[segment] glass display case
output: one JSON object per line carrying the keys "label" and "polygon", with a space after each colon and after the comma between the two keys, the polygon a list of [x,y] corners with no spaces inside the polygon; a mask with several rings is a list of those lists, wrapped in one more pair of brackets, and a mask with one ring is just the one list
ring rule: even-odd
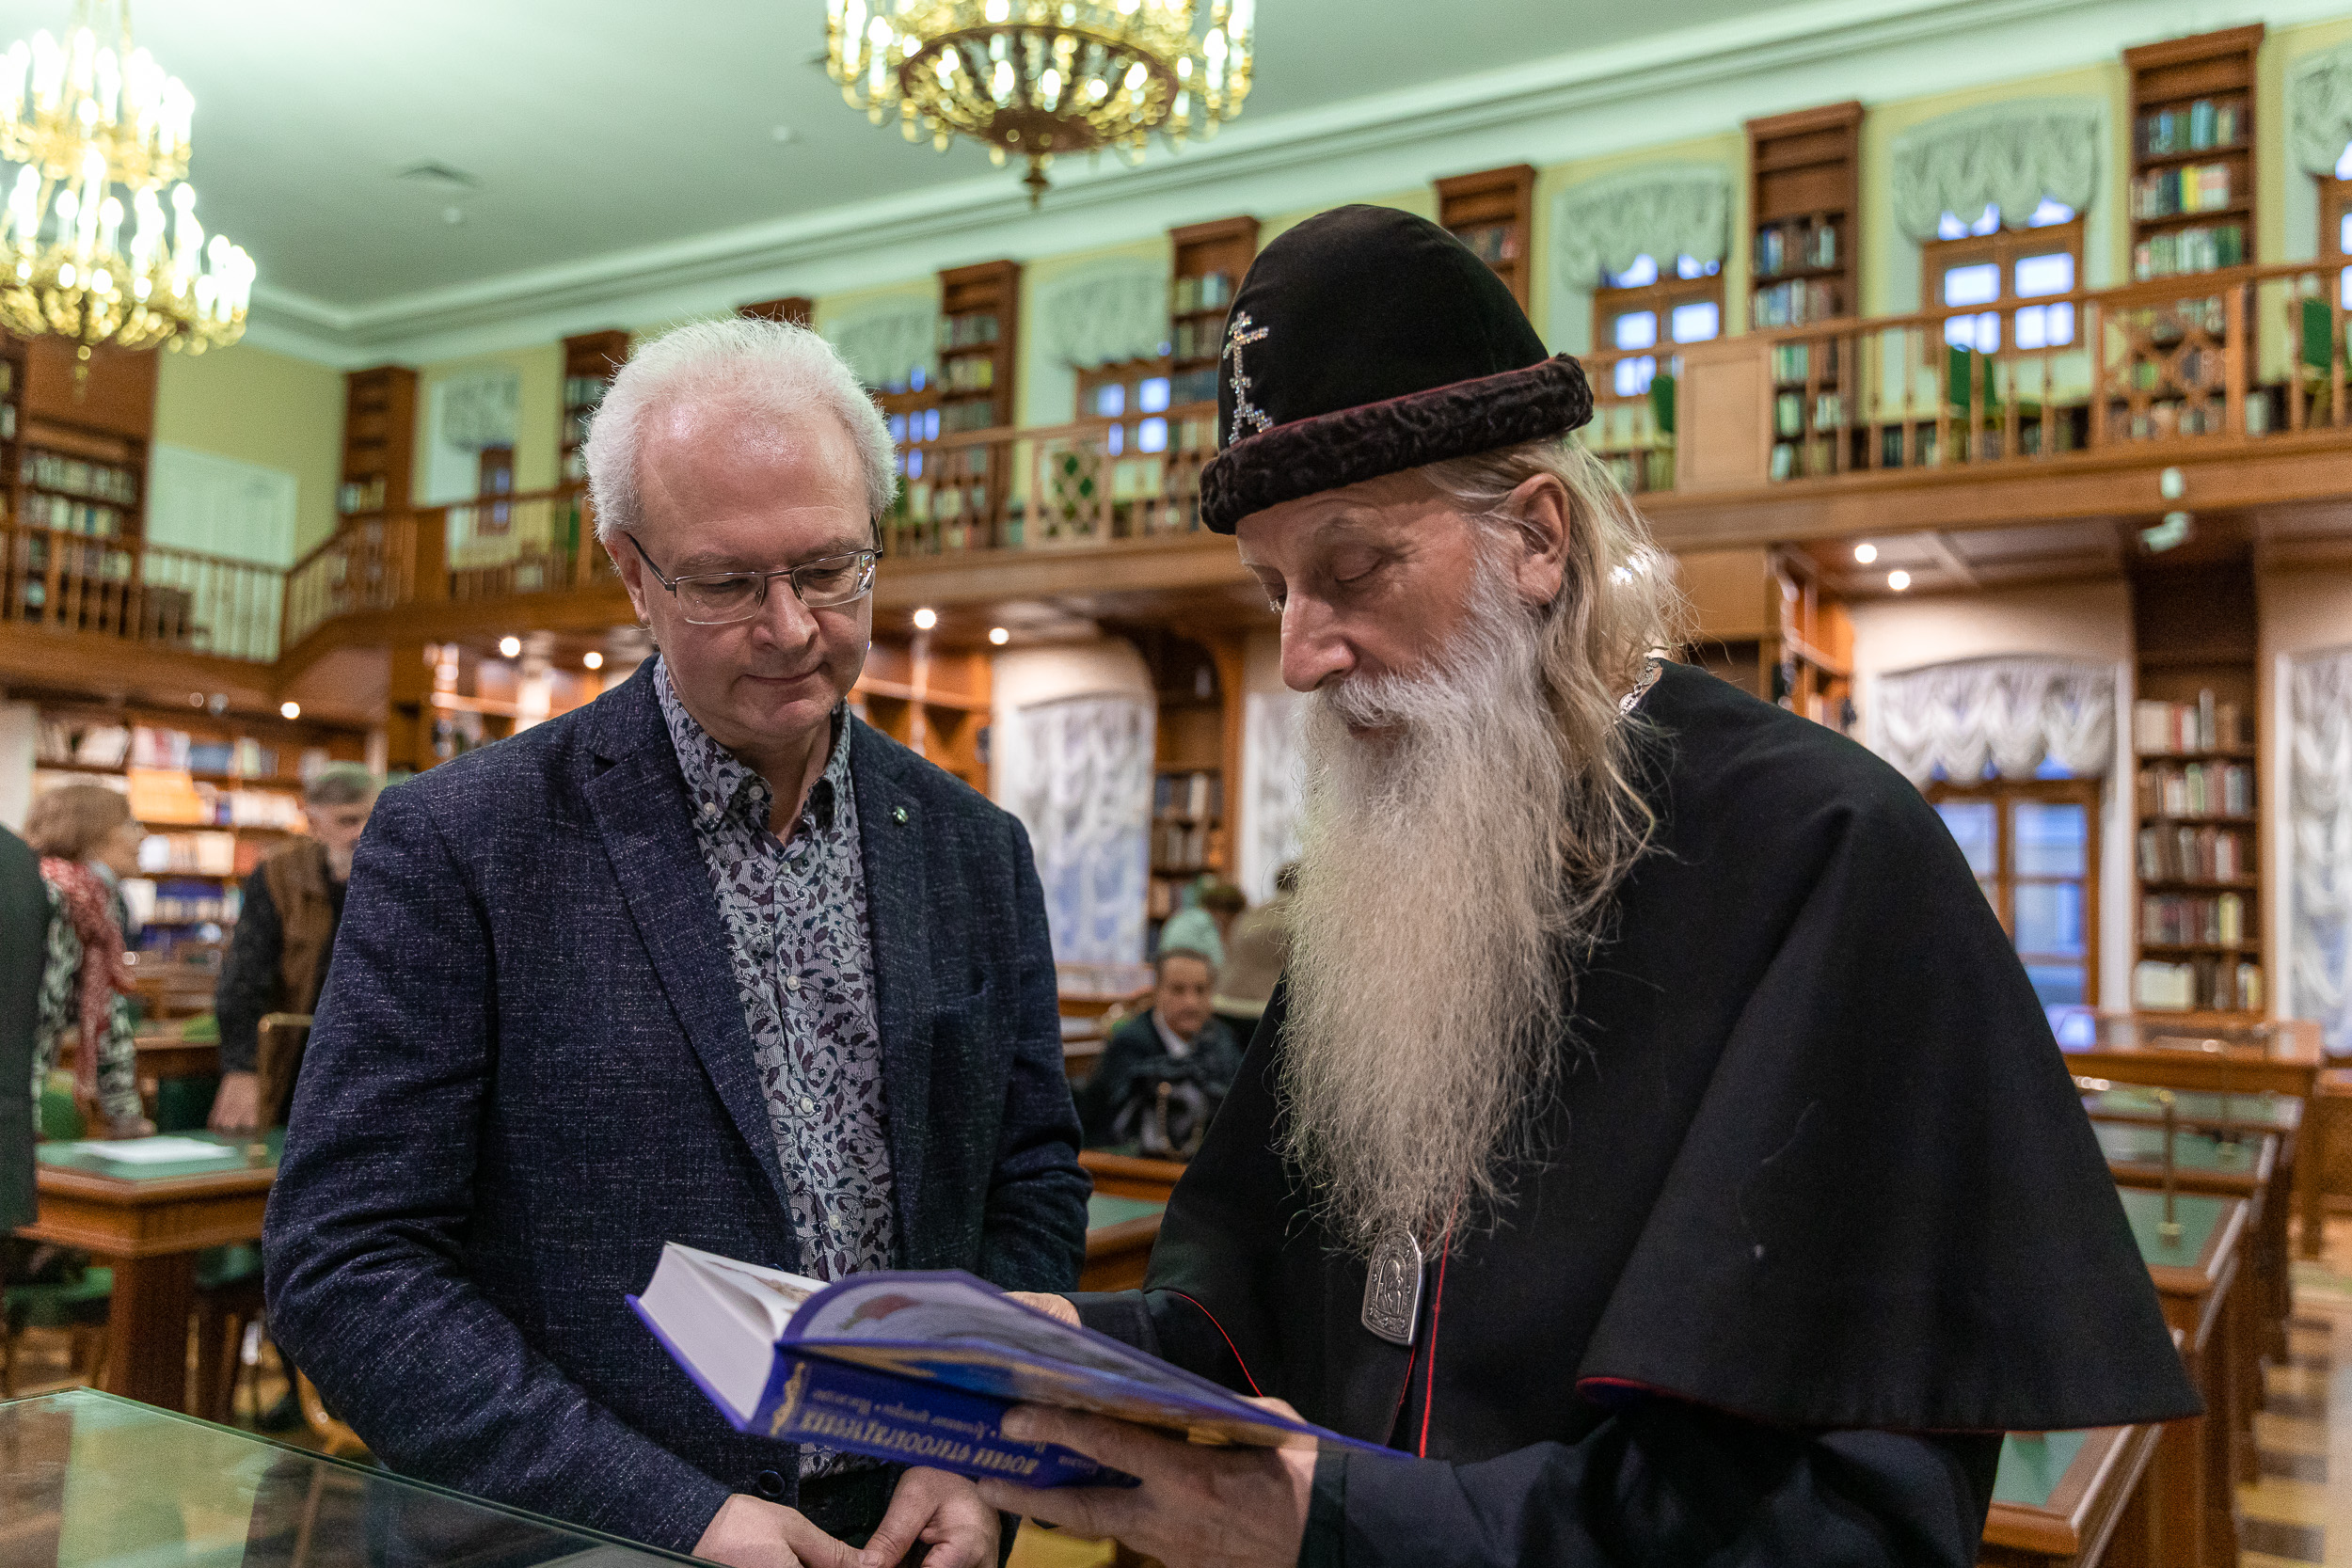
{"label": "glass display case", "polygon": [[570,1568],[624,1568],[692,1560],[539,1518],[361,1465],[332,1459],[96,1391],[75,1390],[0,1403],[0,1562],[100,1568],[524,1568],[560,1562]]}

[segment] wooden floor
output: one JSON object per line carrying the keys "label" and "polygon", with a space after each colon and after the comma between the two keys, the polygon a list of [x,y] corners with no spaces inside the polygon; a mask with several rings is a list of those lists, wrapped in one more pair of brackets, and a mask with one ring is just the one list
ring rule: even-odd
{"label": "wooden floor", "polygon": [[[2289,1365],[2266,1368],[2265,1405],[2256,1418],[2261,1479],[2240,1488],[2242,1568],[2352,1568],[2352,1218],[2334,1218],[2328,1224],[2322,1260],[2296,1264]],[[1026,1528],[1012,1552],[1009,1568],[1100,1568],[1113,1560],[1109,1545]],[[37,1393],[77,1385],[66,1336],[33,1329],[20,1345],[19,1393]],[[286,1387],[273,1348],[263,1342],[252,1375],[240,1387],[234,1424],[248,1429]],[[272,1434],[289,1443],[314,1446],[307,1430]]]}

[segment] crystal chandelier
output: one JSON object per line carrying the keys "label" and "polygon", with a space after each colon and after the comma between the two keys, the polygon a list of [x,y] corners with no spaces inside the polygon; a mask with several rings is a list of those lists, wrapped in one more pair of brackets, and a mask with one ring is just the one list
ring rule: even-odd
{"label": "crystal chandelier", "polygon": [[136,349],[165,344],[192,353],[234,341],[244,332],[256,269],[247,253],[217,234],[208,240],[195,216],[196,192],[186,182],[194,100],[179,79],[167,76],[146,50],[131,48],[127,0],[119,5],[119,49],[101,43],[91,22],[104,1],[80,0],[71,35],[61,43],[45,31],[13,44],[0,59],[0,158],[18,166],[0,211],[0,325],[24,337],[49,335],[73,341],[84,363],[96,343]]}
{"label": "crystal chandelier", "polygon": [[908,141],[928,135],[942,151],[958,134],[985,144],[997,166],[1015,154],[1025,159],[1033,206],[1048,184],[1045,171],[1057,155],[1112,149],[1139,163],[1150,133],[1157,129],[1176,148],[1191,135],[1206,136],[1238,114],[1250,87],[1253,0],[1211,0],[1205,32],[1193,36],[1200,7],[1190,0],[828,0],[828,70],[848,101],[879,125],[895,111]]}

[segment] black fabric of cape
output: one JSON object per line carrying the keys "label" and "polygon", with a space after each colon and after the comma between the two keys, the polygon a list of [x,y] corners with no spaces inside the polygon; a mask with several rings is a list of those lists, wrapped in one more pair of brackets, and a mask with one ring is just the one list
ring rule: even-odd
{"label": "black fabric of cape", "polygon": [[1623,887],[1613,934],[1581,972],[1542,1163],[1523,1175],[1502,1227],[1432,1249],[1416,1350],[1383,1342],[1360,1324],[1364,1264],[1335,1246],[1279,1155],[1278,1072],[1286,992],[1270,1005],[1235,1087],[1168,1205],[1143,1295],[1079,1298],[1087,1321],[1236,1388],[1287,1398],[1312,1422],[1461,1465],[1542,1443],[1575,1443],[1647,1391],[1775,1427],[1954,1433],[2074,1429],[2179,1418],[2198,1410],[2098,1147],[2033,990],[1948,832],[1911,784],[1859,746],[1694,670],[1671,664],[1640,706],[1646,796],[1661,817],[1654,845]]}

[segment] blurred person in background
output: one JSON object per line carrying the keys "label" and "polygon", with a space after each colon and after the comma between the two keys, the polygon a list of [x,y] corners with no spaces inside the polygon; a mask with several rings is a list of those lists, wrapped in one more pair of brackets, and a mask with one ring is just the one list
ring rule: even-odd
{"label": "blurred person in background", "polygon": [[1205,874],[1186,890],[1186,904],[1164,924],[1155,952],[1187,950],[1205,956],[1213,966],[1221,969],[1227,960],[1226,945],[1236,918],[1248,908],[1247,896],[1234,885]]}
{"label": "blurred person in background", "polygon": [[30,1093],[37,1119],[42,1084],[72,1044],[76,1104],[109,1137],[141,1136],[154,1130],[144,1115],[136,1082],[132,992],[119,882],[135,872],[142,832],[123,794],[96,784],[69,784],[39,796],[27,816],[24,838],[37,855],[51,913],[38,990]]}
{"label": "blurred person in background", "polygon": [[34,1074],[36,1024],[52,909],[36,853],[23,838],[0,827],[0,1085],[34,1082],[33,1100],[20,1102],[12,1092],[0,1093],[0,1234],[33,1220],[37,1207],[32,1152],[38,1120],[39,1078]]}
{"label": "blurred person in background", "polygon": [[1233,923],[1227,936],[1227,962],[1220,968],[1212,1005],[1216,1017],[1245,1047],[1250,1039],[1283,972],[1289,949],[1289,913],[1298,873],[1295,862],[1284,864],[1277,873],[1275,896],[1263,905],[1245,911]]}
{"label": "blurred person in background", "polygon": [[291,1064],[277,1064],[265,1087],[259,1069],[259,1024],[270,1013],[311,1014],[324,989],[336,934],[341,922],[356,848],[375,803],[380,784],[364,764],[331,763],[307,781],[304,800],[311,836],[295,838],[270,854],[244,883],[241,910],[216,990],[222,1077],[208,1123],[216,1132],[240,1132],[282,1123],[294,1081]]}
{"label": "blurred person in background", "polygon": [[1241,1050],[1232,1033],[1211,1011],[1217,969],[1204,953],[1169,943],[1164,937],[1154,965],[1156,981],[1151,1009],[1124,1020],[1114,1029],[1101,1061],[1079,1100],[1089,1147],[1145,1145],[1141,1151],[1153,1157],[1190,1150],[1158,1148],[1144,1128],[1162,1084],[1197,1086],[1201,1095],[1184,1097],[1190,1105],[1186,1122],[1200,1132],[1231,1088],[1241,1064]]}

